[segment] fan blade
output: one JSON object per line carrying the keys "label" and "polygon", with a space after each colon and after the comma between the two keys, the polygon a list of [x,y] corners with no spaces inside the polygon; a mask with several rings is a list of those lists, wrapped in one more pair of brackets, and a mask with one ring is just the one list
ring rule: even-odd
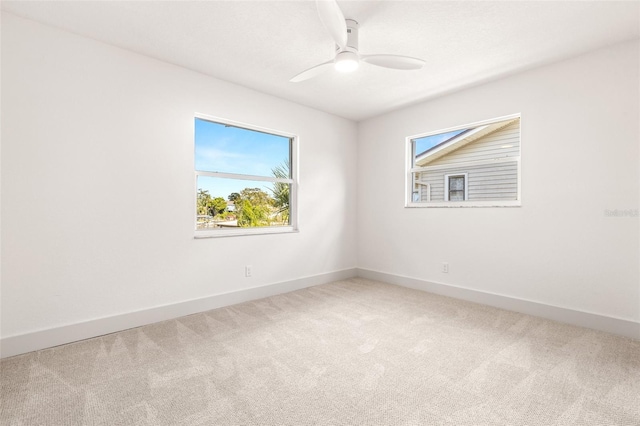
{"label": "fan blade", "polygon": [[374,65],[387,68],[403,70],[413,70],[422,68],[426,62],[424,60],[406,56],[386,54],[375,54],[373,55],[361,55],[361,59],[365,62]]}
{"label": "fan blade", "polygon": [[298,82],[310,79],[319,75],[328,69],[335,61],[331,60],[324,63],[317,65],[302,72],[290,79],[290,82]]}
{"label": "fan blade", "polygon": [[317,9],[321,21],[337,45],[342,49],[346,46],[347,40],[347,28],[345,19],[343,14],[335,0],[316,0]]}

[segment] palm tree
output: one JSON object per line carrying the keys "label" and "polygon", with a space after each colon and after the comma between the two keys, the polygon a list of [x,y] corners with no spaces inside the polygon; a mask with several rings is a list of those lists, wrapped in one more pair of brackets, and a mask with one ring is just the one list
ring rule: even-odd
{"label": "palm tree", "polygon": [[204,190],[199,187],[197,194],[197,215],[209,215],[209,205],[211,200],[211,196],[208,190]]}
{"label": "palm tree", "polygon": [[[269,189],[272,195],[276,209],[276,214],[281,216],[283,223],[289,223],[290,205],[290,184],[283,182],[274,182],[273,187]],[[290,179],[290,160],[286,159],[279,165],[273,168],[272,171],[273,176],[277,178]]]}

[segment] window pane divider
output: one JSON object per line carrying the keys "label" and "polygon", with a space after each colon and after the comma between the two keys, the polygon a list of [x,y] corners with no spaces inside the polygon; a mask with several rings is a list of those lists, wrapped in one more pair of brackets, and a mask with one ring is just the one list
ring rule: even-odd
{"label": "window pane divider", "polygon": [[269,182],[294,183],[294,180],[290,178],[280,178],[264,176],[251,175],[220,172],[196,171],[196,176],[205,176],[217,178],[226,178],[246,180],[261,181]]}

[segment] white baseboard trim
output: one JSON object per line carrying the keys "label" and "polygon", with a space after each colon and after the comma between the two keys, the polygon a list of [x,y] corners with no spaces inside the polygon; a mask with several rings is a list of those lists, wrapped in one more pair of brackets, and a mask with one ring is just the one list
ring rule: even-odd
{"label": "white baseboard trim", "polygon": [[176,318],[222,307],[293,291],[317,285],[348,279],[357,276],[356,268],[351,268],[268,285],[235,291],[148,309],[91,320],[13,336],[0,338],[0,358],[4,358],[112,333],[153,323]]}
{"label": "white baseboard trim", "polygon": [[544,304],[536,302],[454,286],[361,268],[352,268],[263,286],[240,290],[138,311],[12,336],[0,338],[0,358],[4,358],[116,332],[149,324],[235,304],[289,292],[317,285],[358,277],[379,281],[508,310],[611,333],[640,340],[640,322],[616,318]]}
{"label": "white baseboard trim", "polygon": [[359,277],[388,283],[450,297],[500,308],[582,327],[593,329],[640,340],[640,322],[611,317],[549,305],[531,301],[449,285],[421,280],[413,278],[366,269],[358,268],[356,273]]}

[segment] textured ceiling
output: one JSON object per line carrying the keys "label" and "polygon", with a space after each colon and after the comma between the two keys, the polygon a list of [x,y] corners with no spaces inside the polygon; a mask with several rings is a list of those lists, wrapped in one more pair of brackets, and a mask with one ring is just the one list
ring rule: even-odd
{"label": "textured ceiling", "polygon": [[390,70],[364,64],[353,74],[338,74],[332,71],[314,79],[290,84],[289,79],[300,71],[332,58],[334,45],[318,17],[314,1],[4,1],[1,10],[41,22],[247,87],[354,120],[361,120],[451,91],[608,45],[640,37],[640,2],[582,1],[338,1],[346,17],[356,19],[360,25],[360,53],[390,53],[417,57],[426,60],[426,67],[417,71]]}

